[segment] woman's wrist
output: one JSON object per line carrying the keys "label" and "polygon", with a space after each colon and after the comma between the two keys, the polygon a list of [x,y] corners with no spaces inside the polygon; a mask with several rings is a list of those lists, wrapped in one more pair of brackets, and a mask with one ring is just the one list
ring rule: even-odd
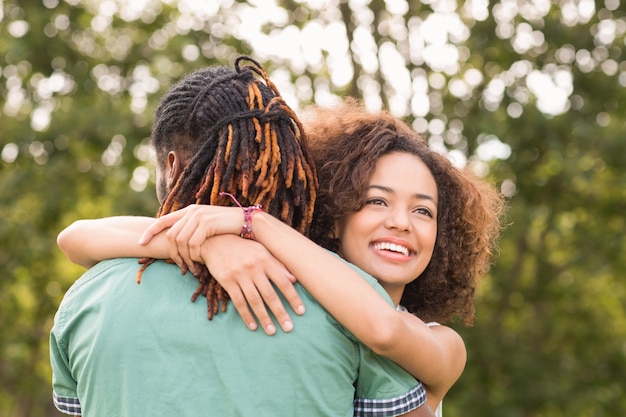
{"label": "woman's wrist", "polygon": [[[268,234],[279,233],[279,231],[275,230],[271,232],[270,231],[272,227],[272,221],[281,221],[264,211],[260,210],[255,212],[251,218],[250,225],[254,238],[254,240],[258,241],[262,243],[267,242],[267,238]],[[266,244],[263,245],[267,248]],[[284,225],[288,227],[285,223]]]}
{"label": "woman's wrist", "polygon": [[225,192],[220,192],[220,196],[225,196],[230,198],[243,212],[244,218],[241,229],[239,235],[243,238],[247,239],[256,240],[253,229],[252,224],[252,219],[255,214],[262,211],[262,206],[259,204],[243,207],[236,198],[236,197],[229,193]]}
{"label": "woman's wrist", "polygon": [[252,220],[256,213],[262,213],[262,209],[260,205],[253,205],[255,206],[242,207],[244,215],[244,221],[240,233],[240,237],[247,239],[256,240],[252,224]]}

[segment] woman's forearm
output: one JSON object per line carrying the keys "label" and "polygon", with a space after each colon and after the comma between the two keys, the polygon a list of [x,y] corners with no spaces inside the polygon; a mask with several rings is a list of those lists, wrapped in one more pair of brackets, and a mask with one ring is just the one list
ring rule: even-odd
{"label": "woman's forearm", "polygon": [[257,239],[296,276],[298,280],[332,315],[358,338],[375,352],[396,361],[408,371],[425,382],[436,381],[441,377],[444,355],[442,347],[434,333],[420,320],[413,316],[400,314],[388,303],[347,264],[270,215],[265,214],[261,215],[257,214],[253,220],[254,233]]}
{"label": "woman's forearm", "polygon": [[137,242],[143,231],[156,220],[150,217],[130,216],[118,216],[106,218],[79,220],[73,223],[61,232],[57,238],[57,243],[66,256],[73,262],[88,268],[105,259],[124,257],[142,257],[167,258],[167,243],[164,236],[157,236],[147,245],[139,245]]}

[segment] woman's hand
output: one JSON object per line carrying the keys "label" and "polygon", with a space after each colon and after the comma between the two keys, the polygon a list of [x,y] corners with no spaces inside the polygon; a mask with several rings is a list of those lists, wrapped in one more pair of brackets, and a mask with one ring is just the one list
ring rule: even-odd
{"label": "woman's hand", "polygon": [[222,234],[239,234],[244,220],[241,208],[203,205],[191,205],[163,216],[146,229],[139,241],[143,245],[147,244],[154,236],[167,229],[168,250],[170,258],[181,267],[187,266],[193,272],[195,268],[194,262],[207,265],[211,273],[227,292],[231,298],[235,307],[249,328],[255,329],[257,324],[249,308],[251,308],[267,334],[274,334],[276,329],[266,309],[266,304],[280,324],[283,330],[287,332],[292,330],[293,324],[271,282],[275,284],[297,314],[304,314],[304,306],[293,285],[295,277],[260,244],[234,236],[214,236]]}
{"label": "woman's hand", "polygon": [[145,230],[138,243],[145,246],[154,236],[167,229],[168,251],[172,260],[180,266],[186,265],[193,271],[193,261],[201,261],[201,245],[210,237],[221,234],[239,234],[244,220],[243,212],[240,208],[194,204],[160,217],[149,227]]}
{"label": "woman's hand", "polygon": [[276,333],[276,328],[266,308],[268,307],[284,331],[289,333],[293,328],[293,323],[274,287],[282,293],[294,311],[298,314],[304,314],[304,306],[293,285],[295,277],[259,243],[234,236],[212,236],[201,246],[201,258],[196,261],[206,264],[211,274],[222,286],[229,295],[234,305],[244,322],[251,330],[255,330],[257,326],[256,317],[264,330],[269,335]]}

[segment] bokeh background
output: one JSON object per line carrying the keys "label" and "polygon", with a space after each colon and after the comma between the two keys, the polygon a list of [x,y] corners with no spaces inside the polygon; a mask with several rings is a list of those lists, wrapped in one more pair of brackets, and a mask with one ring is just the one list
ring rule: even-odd
{"label": "bokeh background", "polygon": [[454,323],[466,340],[469,356],[466,371],[444,401],[445,417],[626,416],[626,169],[626,6],[619,0],[465,0],[242,0],[0,0],[0,416],[59,416],[52,406],[47,333],[64,292],[83,270],[65,260],[54,241],[59,231],[76,219],[122,214],[155,214],[153,158],[147,143],[154,107],[170,84],[192,69],[217,63],[231,65],[238,54],[249,54],[264,65],[290,104],[299,111],[312,102],[326,106],[348,95],[362,98],[371,110],[387,109],[426,136],[432,146],[494,181],[509,200],[508,223],[495,265],[478,290],[476,324],[469,329]]}

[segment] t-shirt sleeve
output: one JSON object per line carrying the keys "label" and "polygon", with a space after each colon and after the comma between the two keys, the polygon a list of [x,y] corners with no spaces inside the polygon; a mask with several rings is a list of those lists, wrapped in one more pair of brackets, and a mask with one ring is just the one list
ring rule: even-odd
{"label": "t-shirt sleeve", "polygon": [[377,417],[402,415],[424,404],[426,400],[426,392],[422,384],[393,362],[374,353],[362,344],[359,371],[359,377],[356,383],[356,390],[354,404],[354,415],[358,417]]}
{"label": "t-shirt sleeve", "polygon": [[63,348],[55,323],[50,335],[50,359],[52,370],[53,401],[56,408],[63,413],[71,415],[82,415],[81,405],[78,398],[77,391],[77,384],[71,373],[67,349]]}
{"label": "t-shirt sleeve", "polygon": [[[359,371],[359,377],[355,385],[354,415],[358,417],[384,417],[402,415],[424,404],[426,400],[426,392],[424,386],[398,365],[392,361],[376,354],[363,344],[359,343],[360,354]],[[387,293],[373,277],[352,264],[347,263],[367,282],[393,307],[393,302]],[[345,330],[351,337],[355,337]]]}

